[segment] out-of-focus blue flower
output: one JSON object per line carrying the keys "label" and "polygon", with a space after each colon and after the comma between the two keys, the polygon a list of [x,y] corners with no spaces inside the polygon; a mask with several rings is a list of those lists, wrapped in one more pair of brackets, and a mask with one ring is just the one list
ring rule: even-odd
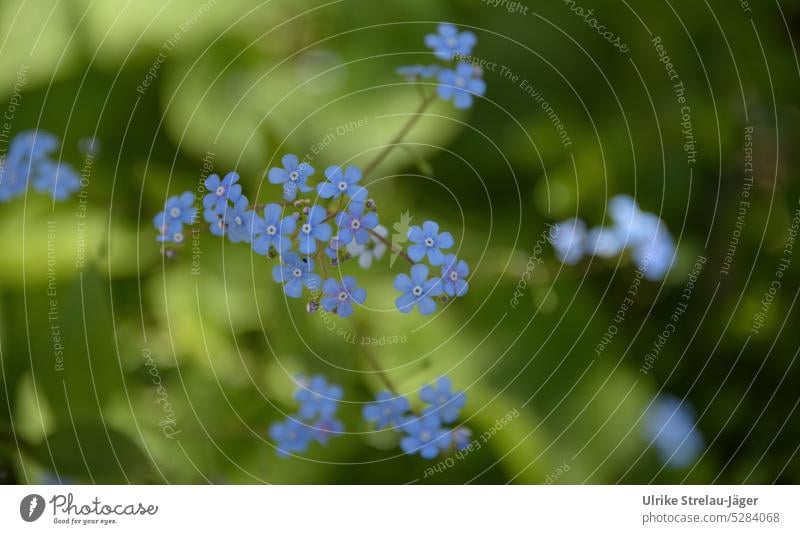
{"label": "out-of-focus blue flower", "polygon": [[446,450],[450,447],[451,435],[449,430],[442,427],[440,418],[435,414],[427,414],[419,417],[411,416],[402,424],[402,429],[405,435],[401,440],[401,449],[408,455],[420,454],[425,459],[435,458],[440,452]]}
{"label": "out-of-focus blue flower", "polygon": [[339,166],[334,166],[328,167],[325,171],[325,175],[328,181],[317,184],[317,190],[320,197],[326,199],[330,198],[334,199],[338,198],[344,194],[351,198],[354,202],[362,202],[366,201],[367,189],[359,185],[362,175],[361,170],[353,165],[349,165],[344,172]]}
{"label": "out-of-focus blue flower", "polygon": [[420,392],[420,399],[430,406],[426,408],[424,413],[436,413],[443,423],[452,423],[458,419],[461,411],[466,403],[466,395],[463,391],[452,392],[452,381],[447,377],[444,376],[437,379],[435,385],[427,385],[422,388]]}
{"label": "out-of-focus blue flower", "polygon": [[461,426],[456,428],[451,431],[451,437],[452,443],[455,448],[459,450],[467,448],[471,444],[472,440],[471,439],[472,433],[470,429],[466,427]]}
{"label": "out-of-focus blue flower", "polygon": [[584,247],[586,236],[586,225],[582,220],[574,218],[562,222],[555,225],[551,234],[551,243],[555,251],[558,258],[565,264],[575,264],[583,258],[584,254]]}
{"label": "out-of-focus blue flower", "polygon": [[474,95],[480,96],[484,94],[486,89],[486,84],[479,76],[479,71],[474,70],[473,66],[467,63],[459,63],[454,70],[446,69],[441,70],[438,75],[437,95],[444,100],[452,100],[457,109],[465,109],[471,107]]}
{"label": "out-of-focus blue flower", "polygon": [[301,259],[295,252],[287,252],[281,255],[282,264],[274,266],[272,272],[274,280],[279,283],[284,283],[284,291],[287,296],[294,298],[299,298],[302,294],[303,285],[311,290],[320,289],[321,279],[314,271],[314,261],[310,258]]}
{"label": "out-of-focus blue flower", "polygon": [[228,201],[235,202],[240,198],[242,189],[240,184],[236,183],[239,179],[239,175],[234,172],[229,172],[221,181],[217,174],[210,175],[204,182],[205,187],[208,192],[203,199],[203,205],[206,210],[211,210],[219,214],[223,214],[228,205]]}
{"label": "out-of-focus blue flower", "polygon": [[[370,235],[370,239],[366,244],[362,245],[352,242],[347,244],[346,249],[348,253],[351,257],[357,257],[359,266],[363,269],[369,269],[373,262],[382,258],[388,248],[384,241],[374,235]],[[389,235],[388,229],[381,225],[377,225],[372,231],[382,238],[387,239]]]}
{"label": "out-of-focus blue flower", "polygon": [[610,215],[614,223],[613,230],[620,242],[625,246],[631,249],[634,261],[647,279],[653,281],[663,279],[669,271],[673,263],[676,252],[674,242],[663,221],[654,214],[642,211],[633,198],[627,195],[617,195],[610,200],[608,206]]}
{"label": "out-of-focus blue flower", "polygon": [[661,394],[655,399],[646,412],[643,430],[644,436],[654,444],[662,461],[672,468],[679,469],[689,466],[699,457],[705,445],[702,435],[696,428],[695,414],[689,403],[669,394]]}
{"label": "out-of-focus blue flower", "polygon": [[438,33],[425,35],[425,45],[433,50],[435,55],[439,58],[448,61],[452,60],[456,56],[464,56],[469,55],[477,41],[476,37],[471,31],[458,32],[458,29],[453,24],[447,23],[440,23],[437,29]]}
{"label": "out-of-focus blue flower", "polygon": [[462,260],[458,260],[455,255],[451,254],[446,256],[441,270],[444,293],[451,297],[460,297],[466,294],[468,290],[468,283],[466,278],[469,274],[469,266]]}
{"label": "out-of-focus blue flower", "polygon": [[33,177],[32,185],[35,190],[41,193],[49,193],[55,201],[62,201],[68,199],[74,192],[80,189],[80,176],[69,164],[56,162],[47,160],[37,165]]}
{"label": "out-of-focus blue flower", "polygon": [[233,205],[226,208],[224,215],[226,221],[228,238],[232,243],[249,242],[252,235],[251,227],[247,224],[250,218],[248,211],[248,207],[249,201],[243,194],[236,199]]}
{"label": "out-of-focus blue flower", "polygon": [[0,202],[12,199],[24,193],[30,181],[36,191],[50,194],[55,201],[67,200],[80,187],[80,176],[69,164],[56,161],[50,155],[58,149],[60,142],[56,136],[44,131],[34,130],[19,133],[11,142],[7,156],[0,164]]}
{"label": "out-of-focus blue flower", "polygon": [[158,232],[157,241],[162,242],[170,242],[178,244],[182,243],[186,239],[182,229],[185,224],[192,224],[198,210],[194,206],[194,195],[187,191],[178,196],[173,196],[169,198],[165,204],[165,209],[154,217],[153,223]]}
{"label": "out-of-focus blue flower", "polygon": [[352,202],[347,211],[341,211],[337,217],[337,224],[339,227],[338,235],[341,243],[348,244],[353,241],[360,245],[366,244],[370,237],[369,230],[374,229],[378,224],[378,218],[377,214],[371,211],[364,214],[364,203]]}
{"label": "out-of-focus blue flower", "polygon": [[637,266],[648,280],[655,281],[663,279],[669,271],[674,261],[676,252],[675,246],[671,236],[666,230],[662,229],[654,234],[649,241],[645,241],[632,250],[632,254]]}
{"label": "out-of-focus blue flower", "polygon": [[440,67],[436,65],[412,65],[410,66],[402,66],[397,68],[396,72],[410,81],[414,81],[420,79],[434,78],[440,70]]}
{"label": "out-of-focus blue flower", "polygon": [[284,168],[276,167],[269,169],[268,178],[271,184],[283,184],[284,200],[291,201],[295,200],[298,190],[304,193],[312,191],[312,188],[307,185],[308,178],[315,172],[314,168],[306,162],[300,162],[296,155],[290,154],[286,154],[281,161]]}
{"label": "out-of-focus blue flower", "polygon": [[263,211],[263,218],[254,212],[248,212],[248,218],[245,225],[252,234],[252,248],[255,253],[264,256],[272,249],[279,253],[287,252],[291,247],[291,240],[289,236],[296,230],[296,219],[290,215],[281,219],[282,209],[280,205],[274,203],[266,205]]}
{"label": "out-of-focus blue flower", "polygon": [[344,426],[342,422],[332,417],[322,418],[313,424],[312,427],[313,436],[321,445],[326,445],[329,439],[343,433]]}
{"label": "out-of-focus blue flower", "polygon": [[425,221],[421,227],[417,226],[412,226],[408,233],[408,239],[415,244],[408,247],[407,253],[414,262],[419,262],[427,255],[430,264],[434,266],[442,265],[445,261],[445,256],[441,249],[447,249],[453,246],[454,242],[452,235],[448,232],[439,233],[439,225],[432,221]]}
{"label": "out-of-focus blue flower", "polygon": [[364,419],[369,422],[374,423],[377,429],[381,429],[393,427],[399,427],[405,420],[405,416],[410,410],[410,402],[406,397],[395,395],[387,391],[382,391],[377,394],[375,402],[364,406],[362,412]]}
{"label": "out-of-focus blue flower", "polygon": [[301,225],[298,237],[298,250],[304,254],[314,254],[317,250],[317,241],[327,241],[331,238],[332,230],[329,224],[323,222],[327,216],[326,210],[320,206],[314,206],[310,208],[306,221]]}
{"label": "out-of-focus blue flower", "polygon": [[402,293],[396,300],[396,307],[403,313],[410,313],[416,305],[422,315],[428,315],[434,312],[436,308],[436,303],[433,298],[440,295],[443,291],[441,279],[437,278],[428,279],[429,267],[423,264],[417,264],[412,267],[410,277],[404,273],[398,274],[394,281],[394,288]]}
{"label": "out-of-focus blue flower", "polygon": [[341,317],[349,317],[353,312],[352,303],[363,304],[366,298],[366,291],[362,288],[357,287],[357,283],[355,278],[351,276],[344,276],[341,284],[334,279],[326,279],[322,286],[323,294],[320,301],[323,308],[327,311],[332,311]]}
{"label": "out-of-focus blue flower", "polygon": [[301,453],[306,451],[310,443],[315,437],[313,429],[305,424],[293,418],[289,418],[282,421],[273,423],[270,427],[269,432],[269,437],[277,443],[278,451],[278,455],[285,457],[292,453]]}
{"label": "out-of-focus blue flower", "polygon": [[299,414],[304,420],[310,420],[318,418],[325,419],[329,419],[333,417],[337,410],[339,402],[342,398],[343,394],[342,388],[338,385],[328,383],[326,379],[321,375],[315,375],[308,379],[301,377],[299,379],[300,386],[295,395],[295,399],[300,403]]}
{"label": "out-of-focus blue flower", "polygon": [[586,235],[584,248],[587,253],[601,257],[608,258],[619,255],[624,248],[624,242],[613,228],[594,227]]}

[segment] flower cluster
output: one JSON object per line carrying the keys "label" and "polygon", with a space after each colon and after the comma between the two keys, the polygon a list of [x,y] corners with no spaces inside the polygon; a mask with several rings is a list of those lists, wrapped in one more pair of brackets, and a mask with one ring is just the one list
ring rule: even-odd
{"label": "flower cluster", "polygon": [[8,201],[22,195],[30,183],[37,192],[50,194],[54,201],[66,200],[81,187],[81,178],[71,165],[54,159],[52,154],[59,149],[60,140],[54,135],[44,131],[34,130],[20,133],[11,141],[7,155],[0,163],[0,202]]}
{"label": "flower cluster", "polygon": [[642,435],[654,445],[662,462],[671,468],[680,469],[693,464],[704,448],[704,441],[702,435],[697,428],[696,420],[694,411],[688,402],[669,394],[661,394],[655,399],[646,412]]}
{"label": "flower cluster", "polygon": [[604,258],[617,256],[627,249],[631,252],[633,260],[646,278],[653,281],[662,279],[667,275],[674,261],[676,253],[674,241],[664,223],[657,215],[642,211],[633,198],[627,195],[618,195],[609,200],[608,209],[613,225],[605,227],[598,227],[587,230],[586,224],[580,219],[570,219],[557,224],[552,239],[552,244],[559,259],[566,264],[574,264],[582,260],[585,255],[593,255]]}
{"label": "flower cluster", "polygon": [[406,397],[395,395],[387,391],[382,391],[377,394],[375,402],[365,406],[362,414],[365,420],[375,425],[376,429],[393,429],[401,431],[403,435],[400,442],[402,451],[409,455],[418,454],[427,460],[454,449],[460,449],[468,446],[471,433],[466,427],[460,426],[452,429],[446,426],[457,421],[466,403],[466,395],[463,391],[452,392],[452,381],[446,377],[440,377],[435,384],[424,386],[420,392],[419,398],[426,406],[420,414],[412,413],[410,401]]}
{"label": "flower cluster", "polygon": [[482,77],[482,69],[467,62],[457,60],[470,55],[477,41],[475,35],[470,31],[459,32],[455,25],[444,23],[438,25],[438,32],[425,36],[425,45],[432,50],[435,57],[447,63],[443,66],[437,65],[414,65],[397,68],[397,73],[412,81],[417,81],[436,77],[438,84],[436,88],[437,95],[443,100],[452,101],[455,107],[459,109],[466,109],[472,106],[474,96],[481,96],[485,93],[486,85]]}
{"label": "flower cluster", "polygon": [[335,417],[343,392],[340,386],[328,383],[324,377],[317,375],[307,379],[303,377],[298,378],[299,388],[293,397],[300,405],[297,413],[271,425],[269,431],[270,438],[276,442],[279,456],[288,456],[293,453],[301,453],[306,451],[311,443],[315,442],[325,445],[331,437],[341,434],[344,426]]}

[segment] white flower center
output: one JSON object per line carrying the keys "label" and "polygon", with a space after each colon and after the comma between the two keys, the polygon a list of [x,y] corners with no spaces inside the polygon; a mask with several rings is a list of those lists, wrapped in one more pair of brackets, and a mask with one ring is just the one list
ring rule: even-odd
{"label": "white flower center", "polygon": [[215,192],[217,196],[223,196],[225,193],[225,188],[224,186],[220,186],[216,188]]}
{"label": "white flower center", "polygon": [[448,39],[447,37],[446,44],[450,47],[455,47],[457,43],[457,40],[453,37],[449,37]]}
{"label": "white flower center", "polygon": [[426,442],[430,441],[432,437],[432,435],[429,431],[425,430],[420,433],[419,438],[421,441]]}
{"label": "white flower center", "polygon": [[454,82],[457,87],[463,87],[466,85],[466,81],[465,79],[461,77],[457,77]]}
{"label": "white flower center", "polygon": [[275,225],[271,225],[267,227],[266,231],[268,235],[273,236],[277,233],[277,229]]}
{"label": "white flower center", "polygon": [[341,181],[337,184],[337,188],[341,191],[344,192],[346,189],[347,191],[348,186],[347,182]]}
{"label": "white flower center", "polygon": [[435,243],[433,239],[434,238],[429,237],[427,238],[426,238],[424,242],[427,247],[433,247]]}
{"label": "white flower center", "polygon": [[172,218],[177,218],[181,215],[181,211],[180,208],[176,207],[172,207],[174,208],[171,208],[169,213]]}
{"label": "white flower center", "polygon": [[353,219],[350,225],[352,229],[356,230],[360,229],[361,225],[361,221],[358,219]]}
{"label": "white flower center", "polygon": [[175,243],[179,243],[183,242],[184,238],[183,234],[179,232],[173,235],[173,240]]}
{"label": "white flower center", "polygon": [[294,277],[299,278],[302,276],[302,270],[298,268],[295,268],[292,272],[292,273]]}
{"label": "white flower center", "polygon": [[453,281],[457,281],[459,277],[457,272],[455,271],[451,271],[449,275],[449,278]]}
{"label": "white flower center", "polygon": [[238,216],[236,218],[235,216],[234,222],[237,224],[235,225],[241,226],[243,223],[242,217]]}
{"label": "white flower center", "polygon": [[383,412],[384,416],[389,417],[393,415],[392,409],[390,407],[386,407]]}
{"label": "white flower center", "polygon": [[415,296],[419,297],[423,292],[423,290],[421,286],[414,286],[412,289],[412,294]]}
{"label": "white flower center", "polygon": [[297,181],[299,177],[299,173],[296,171],[290,172],[289,179],[293,182]]}
{"label": "white flower center", "polygon": [[338,295],[338,299],[341,301],[347,301],[348,299],[348,293],[345,291],[340,291]]}
{"label": "white flower center", "polygon": [[303,233],[308,234],[311,232],[311,225],[308,223],[304,223],[306,224],[303,224],[301,229]]}

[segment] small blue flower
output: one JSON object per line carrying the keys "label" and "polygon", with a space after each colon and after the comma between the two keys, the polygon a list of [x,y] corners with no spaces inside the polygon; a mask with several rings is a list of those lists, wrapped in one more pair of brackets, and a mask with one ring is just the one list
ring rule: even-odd
{"label": "small blue flower", "polygon": [[65,163],[59,163],[52,161],[44,161],[39,164],[34,171],[32,184],[34,189],[41,193],[50,193],[53,199],[57,201],[62,201],[67,199],[76,191],[80,189],[80,177],[74,169],[69,165]]}
{"label": "small blue flower", "polygon": [[442,451],[447,450],[450,446],[451,436],[449,430],[441,426],[441,420],[434,414],[427,414],[419,417],[411,416],[403,423],[402,428],[405,435],[401,440],[401,449],[408,455],[420,454],[425,459],[435,458]]}
{"label": "small blue flower", "polygon": [[333,417],[337,410],[339,402],[342,398],[343,394],[342,388],[338,385],[328,383],[324,377],[320,375],[315,375],[308,380],[302,377],[299,377],[300,387],[295,394],[294,398],[300,403],[299,414],[304,420],[311,420],[316,418],[329,419]]}
{"label": "small blue flower", "polygon": [[411,268],[411,277],[403,273],[397,275],[394,281],[394,288],[402,293],[396,300],[396,307],[403,313],[410,313],[416,304],[421,314],[428,315],[434,312],[437,306],[433,298],[442,294],[442,281],[438,278],[428,279],[429,267],[423,264],[417,264]]}
{"label": "small blue flower", "polygon": [[455,255],[451,254],[446,256],[441,270],[444,293],[451,297],[460,297],[466,294],[469,287],[466,278],[469,274],[469,266],[462,260],[458,260]]}
{"label": "small blue flower", "polygon": [[341,317],[349,317],[353,312],[352,303],[363,304],[366,298],[366,291],[362,288],[357,287],[357,283],[355,278],[351,276],[345,276],[340,284],[334,279],[326,279],[322,286],[323,294],[320,301],[323,308],[327,311],[332,311]]}
{"label": "small blue flower", "polygon": [[368,242],[370,238],[369,231],[375,228],[379,223],[377,214],[371,211],[364,214],[364,204],[359,202],[352,202],[347,211],[341,211],[337,217],[337,224],[339,228],[338,234],[340,243],[347,244],[354,240],[357,244],[362,245]]}
{"label": "small blue flower", "polygon": [[314,439],[321,444],[326,445],[329,439],[343,433],[344,426],[342,422],[332,417],[322,418],[312,425],[312,430]]}
{"label": "small blue flower", "polygon": [[54,152],[58,149],[60,143],[59,138],[48,132],[40,130],[23,131],[16,135],[10,145],[7,160],[17,163],[27,164],[32,162],[36,163],[48,158]]}
{"label": "small blue flower", "polygon": [[203,205],[206,210],[211,210],[219,214],[223,213],[228,205],[228,201],[234,202],[238,200],[241,195],[242,188],[240,184],[236,183],[239,179],[239,175],[234,172],[229,172],[222,181],[217,174],[213,174],[205,180],[205,189],[210,192],[203,198]]}
{"label": "small blue flower", "polygon": [[586,236],[584,246],[587,253],[604,258],[608,258],[616,256],[620,254],[624,248],[624,241],[620,238],[619,233],[612,228],[602,227],[591,228]]}
{"label": "small blue flower", "polygon": [[651,281],[662,280],[668,273],[671,268],[675,258],[676,252],[675,246],[671,236],[665,229],[661,228],[651,238],[651,239],[640,244],[632,250],[632,256],[638,267],[642,272],[645,278]]}
{"label": "small blue flower", "polygon": [[338,260],[339,254],[340,249],[344,246],[340,241],[338,236],[333,236],[328,242],[328,246],[324,250],[324,254],[332,260]]}
{"label": "small blue flower", "polygon": [[472,32],[466,31],[459,33],[457,28],[453,24],[445,23],[438,24],[438,33],[425,35],[425,45],[433,50],[437,57],[446,61],[452,60],[456,56],[464,56],[469,55],[477,41],[476,37]]}
{"label": "small blue flower", "polygon": [[472,442],[471,438],[472,434],[471,430],[469,428],[461,426],[452,430],[451,435],[452,442],[454,447],[458,450],[466,449]]}
{"label": "small blue flower", "polygon": [[284,283],[284,291],[287,296],[298,299],[301,295],[303,286],[312,290],[319,289],[321,281],[321,277],[314,272],[314,261],[310,258],[301,259],[295,252],[288,252],[281,255],[282,265],[277,265],[273,267],[273,279],[279,283]]}
{"label": "small blue flower", "polygon": [[274,423],[270,426],[269,433],[270,438],[277,443],[278,451],[278,455],[284,457],[294,453],[301,453],[306,451],[310,443],[315,436],[313,429],[296,419],[288,418],[289,419]]}
{"label": "small blue flower", "polygon": [[317,241],[327,241],[331,238],[332,230],[330,225],[323,222],[327,216],[326,210],[320,206],[313,206],[310,210],[305,223],[302,224],[298,235],[298,250],[304,254],[314,254],[317,250]]}
{"label": "small blue flower", "polygon": [[669,394],[661,394],[653,402],[645,414],[645,421],[643,429],[644,437],[654,444],[662,461],[670,467],[678,469],[684,468],[690,465],[698,458],[704,447],[704,441],[701,433],[697,430],[694,412],[689,403]]}
{"label": "small blue flower", "polygon": [[194,206],[194,195],[187,191],[178,196],[173,196],[169,198],[165,204],[165,209],[154,217],[153,223],[159,234],[157,240],[161,242],[167,242],[180,243],[184,241],[183,228],[184,224],[192,224],[197,213],[197,209]]}
{"label": "small blue flower", "polygon": [[205,222],[209,223],[209,229],[212,234],[219,237],[224,236],[227,228],[226,218],[224,212],[218,212],[213,209],[206,209],[203,214]]}
{"label": "small blue flower", "polygon": [[419,262],[427,255],[430,264],[434,266],[442,265],[445,261],[445,254],[439,249],[447,249],[453,246],[454,242],[452,235],[448,232],[439,233],[439,225],[432,221],[425,221],[422,227],[416,226],[412,226],[408,233],[408,238],[415,244],[408,247],[407,253],[414,262]]}
{"label": "small blue flower", "polygon": [[440,67],[436,65],[412,65],[410,66],[401,66],[396,69],[396,73],[404,77],[410,81],[414,81],[420,79],[432,78],[436,76],[440,69]]}
{"label": "small blue flower", "polygon": [[328,167],[325,171],[325,175],[328,181],[317,184],[317,190],[320,197],[326,199],[330,198],[335,199],[344,194],[351,198],[354,202],[364,202],[366,199],[367,189],[358,184],[362,177],[361,171],[358,167],[351,165],[343,172],[341,168],[337,166]]}
{"label": "small blue flower", "polygon": [[225,218],[227,230],[226,232],[229,239],[232,243],[249,242],[252,235],[251,227],[248,223],[250,218],[248,211],[248,207],[249,201],[243,194],[236,199],[233,205],[226,208],[223,214]]}
{"label": "small blue flower", "polygon": [[252,234],[252,248],[255,253],[264,256],[272,249],[279,253],[287,252],[291,247],[291,240],[289,236],[296,230],[296,219],[290,215],[281,219],[282,209],[280,205],[274,203],[266,205],[263,211],[264,219],[254,212],[249,212],[246,226]]}
{"label": "small blue flower", "polygon": [[7,159],[4,161],[0,162],[0,202],[6,202],[23,194],[27,188],[28,182],[28,172],[27,167],[16,163]]}
{"label": "small blue flower", "polygon": [[429,406],[424,413],[436,413],[443,423],[452,423],[458,419],[461,411],[466,403],[466,397],[465,393],[460,391],[456,392],[452,392],[452,383],[450,379],[446,377],[440,377],[437,381],[435,385],[425,385],[420,392],[420,400],[428,404]]}
{"label": "small blue flower", "polygon": [[608,209],[611,218],[614,223],[613,230],[624,246],[635,248],[650,241],[663,224],[657,216],[640,210],[633,198],[627,195],[618,195],[609,200]]}
{"label": "small blue flower", "polygon": [[395,427],[399,427],[406,419],[406,415],[410,410],[410,402],[405,396],[397,396],[387,391],[380,391],[376,397],[376,402],[365,405],[362,411],[363,418],[369,422],[374,423],[377,429]]}
{"label": "small blue flower", "polygon": [[553,229],[550,234],[551,238],[551,243],[555,251],[556,255],[563,263],[571,265],[575,264],[583,258],[584,254],[584,244],[586,237],[586,225],[582,220],[573,218],[554,225]]}
{"label": "small blue flower", "polygon": [[438,77],[439,84],[437,87],[437,93],[440,98],[444,100],[452,100],[457,109],[466,109],[472,106],[473,99],[473,95],[481,96],[485,93],[486,85],[484,81],[477,75],[479,71],[474,70],[473,66],[467,63],[459,63],[454,70],[445,69],[439,72]]}
{"label": "small blue flower", "polygon": [[282,157],[283,168],[277,167],[269,169],[268,178],[271,184],[283,184],[284,198],[287,202],[295,200],[298,190],[304,193],[312,191],[312,188],[307,185],[308,178],[313,174],[315,170],[312,166],[305,162],[300,162],[296,155],[288,154]]}

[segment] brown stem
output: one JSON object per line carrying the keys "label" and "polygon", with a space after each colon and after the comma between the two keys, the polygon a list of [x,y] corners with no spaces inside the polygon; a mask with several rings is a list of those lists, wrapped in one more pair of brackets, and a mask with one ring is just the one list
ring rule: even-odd
{"label": "brown stem", "polygon": [[370,349],[365,349],[366,358],[377,374],[380,379],[393,395],[398,395],[398,391],[392,382],[389,378],[387,374],[382,368],[375,357],[369,350]]}
{"label": "brown stem", "polygon": [[393,252],[401,256],[413,266],[415,264],[413,260],[408,256],[408,254],[398,247],[394,246],[391,242],[373,230],[368,228],[368,231],[371,235],[379,240],[389,247]]}
{"label": "brown stem", "polygon": [[408,121],[386,147],[364,168],[363,173],[365,176],[371,174],[377,167],[389,154],[405,137],[417,122],[423,115],[422,114],[425,110],[434,100],[435,95],[431,94],[423,99],[420,105],[414,114],[410,117]]}

